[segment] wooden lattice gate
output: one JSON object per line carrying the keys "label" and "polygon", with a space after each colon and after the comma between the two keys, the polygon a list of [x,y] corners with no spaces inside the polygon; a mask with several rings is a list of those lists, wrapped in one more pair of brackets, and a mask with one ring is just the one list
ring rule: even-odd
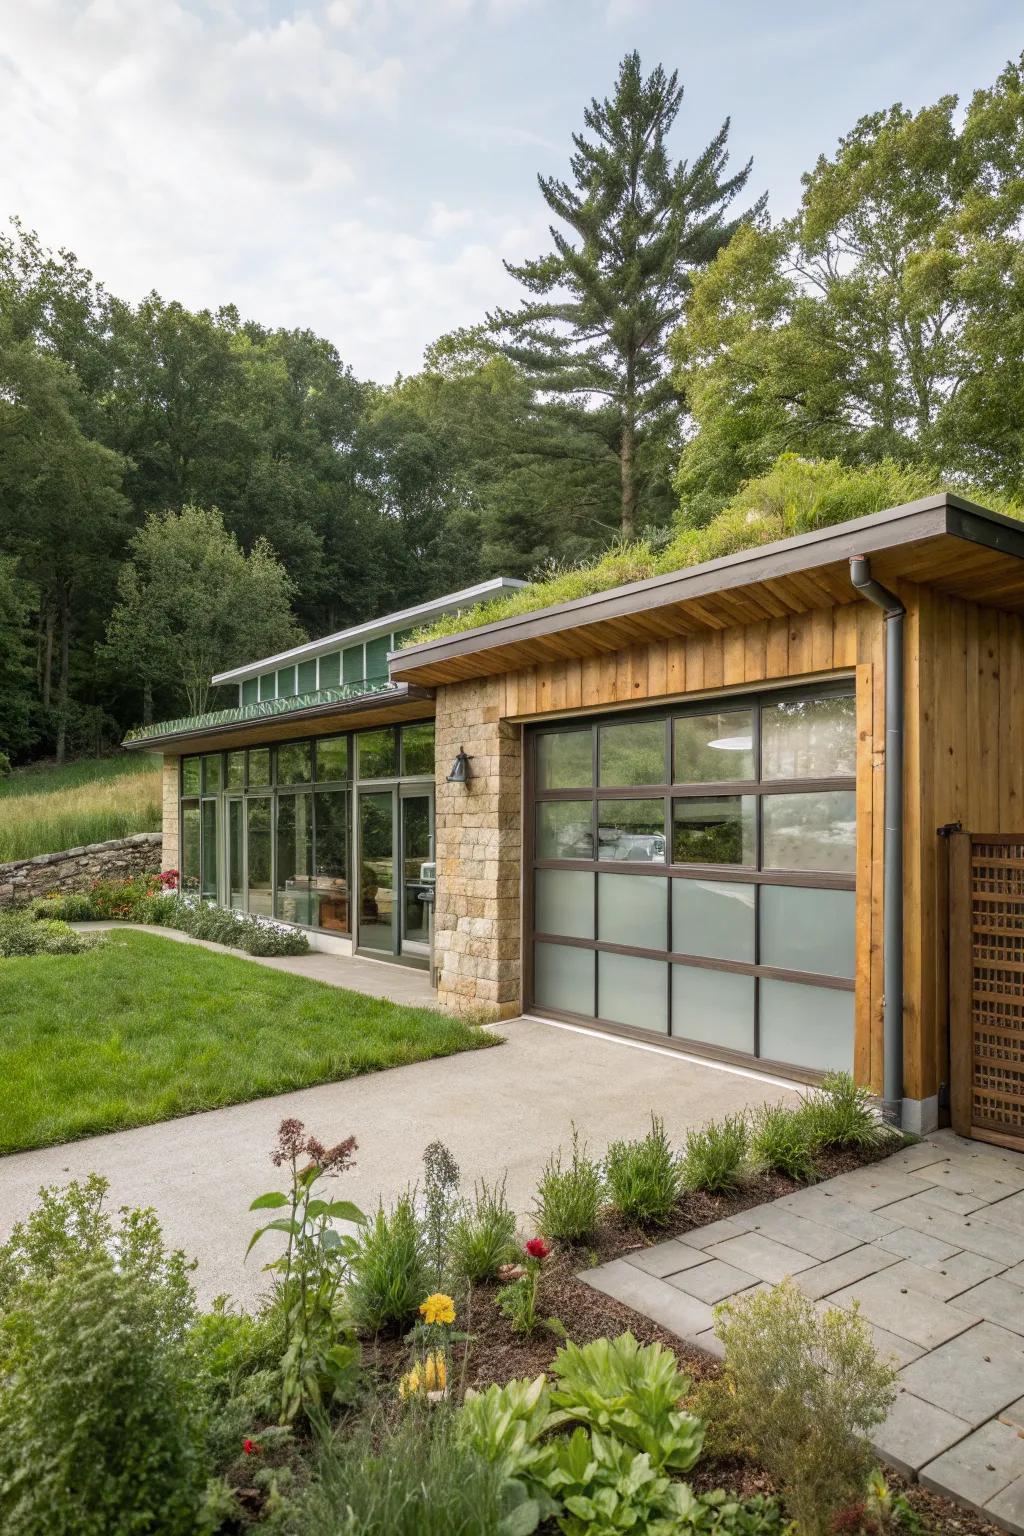
{"label": "wooden lattice gate", "polygon": [[1024,1151],[1024,835],[955,832],[950,839],[950,1013],[951,1103],[953,1128],[961,1134]]}

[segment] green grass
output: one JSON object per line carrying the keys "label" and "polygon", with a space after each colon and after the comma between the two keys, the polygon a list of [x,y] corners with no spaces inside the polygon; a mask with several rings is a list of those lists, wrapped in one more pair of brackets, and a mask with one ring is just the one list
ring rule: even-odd
{"label": "green grass", "polygon": [[105,943],[78,956],[43,956],[0,960],[0,1074],[5,1109],[0,1117],[0,1151],[5,1153],[144,1124],[497,1043],[493,1035],[431,1009],[401,1006],[153,935],[114,930]]}
{"label": "green grass", "polygon": [[151,753],[121,754],[109,758],[85,760],[63,765],[41,764],[17,770],[0,783],[0,862],[7,861],[161,829],[160,756]]}

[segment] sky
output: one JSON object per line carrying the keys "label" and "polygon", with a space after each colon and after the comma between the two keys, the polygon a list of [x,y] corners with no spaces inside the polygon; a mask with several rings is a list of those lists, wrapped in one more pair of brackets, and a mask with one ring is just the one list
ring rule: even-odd
{"label": "sky", "polygon": [[751,196],[766,190],[775,216],[791,213],[800,199],[800,176],[864,113],[900,101],[912,108],[991,83],[1006,60],[1024,49],[1024,4],[1016,0],[793,0],[780,7],[754,0],[234,0],[0,0],[0,221],[15,213],[50,246],[70,248],[113,293],[135,301],[152,289],[196,309],[230,303],[267,326],[308,327],[332,340],[359,377],[386,381],[420,367],[424,347],[443,332],[479,321],[490,307],[514,303],[519,290],[501,263],[541,254],[547,248],[547,211],[536,185],[537,172],[564,174],[586,102],[611,91],[622,55],[637,47],[645,67],[677,68],[687,92],[669,144],[677,158],[696,155],[728,115],[733,165],[752,159]]}

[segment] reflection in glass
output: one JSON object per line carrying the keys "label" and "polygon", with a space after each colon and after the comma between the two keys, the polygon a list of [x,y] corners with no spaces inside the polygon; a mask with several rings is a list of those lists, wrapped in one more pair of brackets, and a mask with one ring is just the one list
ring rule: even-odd
{"label": "reflection in glass", "polygon": [[226,783],[228,789],[242,789],[244,785],[245,751],[228,752],[227,759]]}
{"label": "reflection in glass", "polygon": [[667,847],[665,832],[665,801],[660,799],[617,799],[600,801],[598,807],[598,857],[603,860],[665,863]]}
{"label": "reflection in glass", "polygon": [[202,757],[203,779],[203,793],[209,795],[217,794],[221,788],[221,759],[219,754],[212,754]]}
{"label": "reflection in glass", "polygon": [[720,796],[678,799],[673,802],[673,862],[680,863],[754,865],[756,858],[755,802],[752,796]]}
{"label": "reflection in glass", "polygon": [[594,939],[594,877],[592,873],[550,869],[536,871],[534,925],[537,932]]}
{"label": "reflection in glass", "polygon": [[394,894],[394,855],[393,796],[392,791],[361,793],[359,797],[360,900],[358,942],[362,946],[393,953],[395,913]]}
{"label": "reflection in glass", "polygon": [[273,896],[271,884],[271,798],[250,798],[246,803],[247,835],[248,911],[252,914],[272,916]]}
{"label": "reflection in glass", "polygon": [[625,787],[665,783],[666,726],[664,721],[631,721],[599,728],[599,780],[602,786]]}
{"label": "reflection in glass", "polygon": [[753,715],[751,710],[743,709],[680,717],[674,721],[674,780],[678,783],[697,783],[753,780],[755,776],[753,741]]}
{"label": "reflection in glass", "polygon": [[855,792],[851,790],[765,795],[762,800],[763,868],[768,869],[823,872],[850,875],[855,873],[855,835],[856,829]]}
{"label": "reflection in glass", "polygon": [[296,680],[296,669],[294,665],[277,671],[277,699],[292,697],[297,693]]}
{"label": "reflection in glass", "polygon": [[539,803],[536,808],[537,820],[536,833],[537,857],[541,859],[593,859],[592,802],[588,801],[556,801]]}
{"label": "reflection in glass", "polygon": [[206,899],[216,901],[218,897],[218,842],[217,833],[218,819],[217,812],[218,802],[214,799],[204,799],[201,803],[201,820],[202,824],[201,847],[201,895]]}
{"label": "reflection in glass", "polygon": [[668,967],[661,961],[600,951],[598,958],[598,1016],[602,1019],[662,1034],[668,1034]]}
{"label": "reflection in glass", "polygon": [[196,757],[184,757],[182,761],[182,794],[186,796],[198,795],[200,790],[200,759]]}
{"label": "reflection in glass", "polygon": [[316,743],[316,774],[318,782],[348,779],[348,737],[341,736],[332,738],[321,738]]}
{"label": "reflection in glass", "polygon": [[853,1072],[854,992],[766,978],[760,980],[760,1055],[771,1060],[823,1071],[831,1070]]}
{"label": "reflection in glass", "polygon": [[277,749],[277,783],[283,785],[309,783],[311,779],[311,746],[309,742],[285,744]]}
{"label": "reflection in glass", "polygon": [[541,789],[568,789],[590,787],[593,781],[592,733],[586,730],[541,733],[536,739],[536,761],[537,787]]}
{"label": "reflection in glass", "polygon": [[673,929],[672,948],[677,953],[705,957],[753,962],[755,958],[755,886],[736,882],[715,882],[676,878],[672,881],[673,903]]}
{"label": "reflection in glass", "polygon": [[401,728],[401,740],[402,774],[409,776],[433,776],[435,771],[435,726],[433,721],[426,721]]}
{"label": "reflection in glass", "polygon": [[661,876],[600,873],[598,877],[598,938],[607,942],[643,948],[665,950],[667,941],[667,882]]}
{"label": "reflection in glass", "polygon": [[372,686],[387,682],[389,677],[388,654],[391,648],[391,635],[386,635],[367,641],[365,649],[365,681]]}
{"label": "reflection in glass", "polygon": [[853,892],[781,886],[762,886],[760,920],[761,960],[764,965],[853,979],[855,966],[855,897]]}
{"label": "reflection in glass", "polygon": [[313,920],[317,927],[348,934],[350,928],[348,854],[349,822],[349,794],[340,790],[323,790],[316,793],[314,803],[315,826],[314,881],[316,896],[316,906]]}
{"label": "reflection in glass", "polygon": [[244,876],[244,810],[243,803],[239,798],[228,801],[228,899],[230,907],[236,910],[244,910],[245,899]]}
{"label": "reflection in glass", "polygon": [[182,805],[181,820],[181,835],[182,839],[180,876],[182,891],[195,891],[199,890],[200,864],[200,815],[198,803]]}
{"label": "reflection in glass", "polygon": [[537,1005],[559,1011],[593,1017],[595,952],[589,949],[537,942],[534,947],[534,999]]}
{"label": "reflection in glass", "polygon": [[396,776],[397,765],[395,732],[390,728],[362,733],[356,738],[358,755],[358,776],[363,779],[370,779]]}
{"label": "reflection in glass", "polygon": [[434,888],[433,869],[431,858],[431,797],[424,795],[402,796],[400,803],[402,831],[403,921],[403,939],[425,945],[429,940],[428,905],[419,898]]}
{"label": "reflection in glass", "polygon": [[856,769],[856,709],[854,697],[842,696],[783,701],[763,705],[761,715],[762,779],[769,780],[804,778],[853,777]]}
{"label": "reflection in glass", "polygon": [[308,793],[296,795],[283,795],[278,798],[276,833],[277,856],[276,869],[276,915],[284,921],[310,925],[314,914],[313,877],[312,796]]}
{"label": "reflection in glass", "polygon": [[267,786],[270,782],[270,752],[268,747],[260,749],[251,749],[248,753],[248,783],[250,788]]}
{"label": "reflection in glass", "polygon": [[717,1047],[752,1054],[754,1050],[754,1013],[755,981],[753,976],[677,964],[672,967],[672,1032],[674,1037],[707,1043]]}

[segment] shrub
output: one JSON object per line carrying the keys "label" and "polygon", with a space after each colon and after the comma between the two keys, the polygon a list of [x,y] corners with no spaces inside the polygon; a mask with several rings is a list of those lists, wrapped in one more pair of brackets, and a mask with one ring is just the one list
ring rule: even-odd
{"label": "shrub", "polygon": [[534,1212],[537,1229],[544,1237],[567,1243],[577,1243],[592,1235],[596,1228],[603,1189],[602,1173],[599,1164],[589,1157],[586,1144],[581,1141],[575,1125],[572,1131],[572,1154],[568,1167],[563,1168],[560,1148],[546,1163],[534,1202]]}
{"label": "shrub", "polygon": [[751,1161],[758,1167],[780,1173],[798,1182],[808,1182],[816,1173],[810,1122],[802,1109],[793,1110],[781,1103],[761,1105],[752,1116],[750,1140]]}
{"label": "shrub", "polygon": [[363,1229],[350,1263],[347,1295],[357,1326],[371,1332],[404,1328],[416,1319],[420,1302],[428,1292],[430,1275],[424,1233],[416,1213],[413,1196],[409,1192],[398,1199],[389,1213],[381,1206]]}
{"label": "shrub", "polygon": [[857,1086],[849,1073],[829,1073],[820,1086],[806,1094],[800,1113],[805,1122],[811,1146],[815,1149],[851,1147],[865,1149],[878,1145],[886,1136],[886,1129],[875,1112],[868,1090]]}
{"label": "shrub", "polygon": [[749,1133],[746,1118],[736,1114],[687,1133],[682,1169],[682,1181],[685,1189],[695,1192],[724,1193],[736,1188],[743,1180],[748,1155]]}
{"label": "shrub", "polygon": [[770,1290],[729,1302],[716,1309],[716,1330],[725,1347],[724,1389],[718,1397],[742,1445],[749,1447],[781,1489],[791,1515],[805,1536],[824,1536],[834,1513],[861,1495],[873,1460],[867,1434],[883,1421],[895,1394],[896,1373],[877,1358],[866,1323],[855,1313],[830,1309],[821,1314],[790,1280]]}
{"label": "shrub", "polygon": [[663,1121],[652,1114],[651,1129],[643,1139],[631,1142],[618,1141],[608,1147],[605,1164],[605,1179],[612,1206],[624,1216],[642,1226],[663,1226],[674,1211],[682,1189],[682,1160],[674,1153],[665,1131]]}
{"label": "shrub", "polygon": [[31,912],[34,918],[57,917],[68,921],[119,920],[166,926],[204,940],[236,948],[254,956],[294,955],[309,953],[309,944],[305,933],[250,914],[237,913],[210,902],[183,900],[168,888],[178,878],[172,871],[131,881],[98,881],[88,893],[42,898],[32,903]]}
{"label": "shrub", "polygon": [[31,903],[29,909],[32,917],[36,919],[58,919],[66,922],[87,921],[93,919],[93,909],[90,896],[83,892],[71,892],[38,898]]}
{"label": "shrub", "polygon": [[33,921],[29,915],[20,911],[0,913],[0,958],[11,958],[43,954],[72,955],[80,953],[99,941],[95,937],[77,934],[66,922],[50,918]]}
{"label": "shrub", "polygon": [[678,1409],[679,1400],[690,1390],[690,1379],[679,1372],[675,1356],[658,1342],[642,1347],[628,1331],[614,1340],[601,1338],[581,1347],[569,1342],[557,1352],[552,1368],[557,1383],[551,1396],[556,1407],[602,1434],[614,1436],[648,1457],[652,1467],[679,1473],[691,1470],[703,1445],[703,1426],[699,1418]]}
{"label": "shrub", "polygon": [[455,1276],[471,1284],[478,1284],[495,1279],[501,1267],[513,1258],[516,1248],[516,1214],[507,1204],[505,1178],[491,1188],[483,1181],[474,1186],[473,1204],[464,1203],[452,1226],[449,1247],[451,1267]]}

